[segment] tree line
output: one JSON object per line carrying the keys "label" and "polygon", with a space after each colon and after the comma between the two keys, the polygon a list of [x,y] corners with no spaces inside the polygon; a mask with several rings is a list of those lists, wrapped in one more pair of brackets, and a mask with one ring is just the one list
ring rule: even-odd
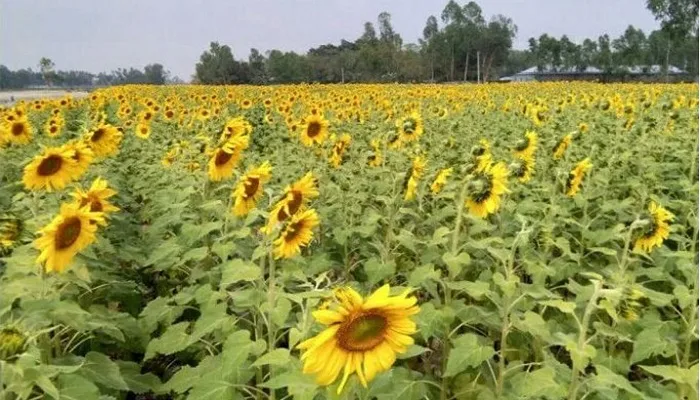
{"label": "tree line", "polygon": [[[609,74],[619,73],[632,66],[643,70],[653,65],[661,66],[662,72],[675,65],[695,77],[698,73],[698,0],[647,0],[646,5],[660,23],[661,28],[648,33],[630,25],[620,37],[612,38],[607,34],[575,43],[565,35],[557,38],[544,34],[537,38],[529,38],[527,50],[513,50],[513,41],[517,33],[517,26],[511,18],[500,14],[486,17],[478,4],[473,1],[463,4],[449,0],[439,16],[428,16],[418,43],[406,43],[393,26],[389,12],[380,13],[375,22],[365,22],[362,35],[353,41],[342,39],[339,44],[326,44],[310,49],[304,54],[274,49],[263,52],[253,47],[246,59],[235,59],[231,47],[214,42],[202,53],[191,82],[206,84],[272,84],[310,82],[330,83],[353,82],[419,82],[488,81],[535,66],[541,70],[583,71],[588,67],[595,67]],[[0,65],[0,89],[43,85],[71,86],[112,85],[134,83],[162,84],[182,81],[171,79],[161,64],[150,64],[143,69],[124,68],[108,73],[93,74],[82,71],[53,71],[53,62],[42,58],[37,72],[27,69],[12,71]]]}
{"label": "tree line", "polygon": [[162,64],[156,63],[146,65],[143,70],[132,68],[120,68],[110,73],[104,73],[94,74],[89,72],[72,70],[66,71],[54,70],[55,64],[48,58],[42,58],[38,64],[38,70],[33,70],[29,68],[12,71],[4,65],[0,65],[0,89],[17,89],[31,87],[55,87],[68,88],[102,86],[129,84],[154,84],[158,85],[176,81],[176,78],[171,78],[169,73]]}

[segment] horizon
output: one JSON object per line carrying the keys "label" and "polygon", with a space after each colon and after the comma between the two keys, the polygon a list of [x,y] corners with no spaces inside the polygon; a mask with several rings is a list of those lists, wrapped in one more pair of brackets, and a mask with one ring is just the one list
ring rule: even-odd
{"label": "horizon", "polygon": [[[99,9],[86,0],[55,4],[40,0],[31,0],[20,2],[0,2],[0,10],[6,18],[0,26],[0,63],[13,70],[28,68],[36,69],[40,57],[47,57],[54,61],[56,70],[77,70],[93,73],[110,72],[120,68],[143,68],[146,64],[159,63],[175,77],[188,81],[193,74],[200,55],[214,42],[231,47],[235,60],[246,60],[252,47],[264,54],[271,50],[292,51],[303,55],[310,49],[326,44],[338,44],[343,40],[354,41],[362,34],[364,21],[369,21],[376,25],[377,15],[384,10],[391,14],[393,27],[401,36],[405,44],[418,42],[427,18],[432,14],[437,17],[441,27],[440,14],[447,1],[415,2],[407,5],[398,0],[342,2],[332,1],[317,4],[313,2],[265,1],[248,5],[242,12],[224,1],[208,2],[206,13],[197,13],[197,5],[192,2],[181,2],[175,7],[161,7],[165,2],[159,0],[143,5],[132,0],[116,3],[100,4]],[[501,14],[512,19],[518,30],[512,49],[527,50],[527,40],[545,33],[558,38],[565,34],[575,43],[607,33],[613,39],[621,35],[629,24],[648,33],[660,27],[643,2],[631,0],[617,0],[613,2],[594,0],[581,4],[572,1],[540,0],[490,0],[478,2],[487,21],[494,15]],[[315,24],[299,24],[298,19],[313,15]],[[345,15],[340,21],[328,16]],[[618,18],[624,10],[626,19]],[[548,13],[540,12],[548,6]]]}

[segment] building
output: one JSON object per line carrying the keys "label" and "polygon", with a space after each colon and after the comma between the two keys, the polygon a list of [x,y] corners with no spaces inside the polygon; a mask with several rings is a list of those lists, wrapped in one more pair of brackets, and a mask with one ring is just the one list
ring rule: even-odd
{"label": "building", "polygon": [[674,82],[693,81],[694,77],[690,76],[687,72],[674,66],[669,66],[668,71],[668,77],[661,65],[650,65],[646,66],[624,66],[616,68],[614,72],[606,72],[598,68],[589,66],[584,69],[580,69],[576,67],[562,68],[554,68],[546,66],[540,70],[538,67],[532,67],[510,76],[500,78],[499,81],[504,82],[558,81],[571,81],[578,80],[608,82]]}

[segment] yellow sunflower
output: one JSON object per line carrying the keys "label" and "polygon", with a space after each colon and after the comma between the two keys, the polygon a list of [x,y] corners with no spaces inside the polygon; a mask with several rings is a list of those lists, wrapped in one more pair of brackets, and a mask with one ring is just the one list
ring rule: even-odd
{"label": "yellow sunflower", "polygon": [[274,242],[274,255],[276,259],[283,258],[291,258],[301,253],[301,247],[307,246],[313,238],[313,228],[320,224],[319,218],[315,210],[311,209],[293,215],[282,230],[279,237]]}
{"label": "yellow sunflower", "polygon": [[267,161],[258,167],[250,170],[243,175],[239,181],[232,195],[235,199],[233,209],[234,215],[239,216],[247,215],[251,210],[255,208],[257,202],[263,194],[263,184],[267,182],[271,177],[272,166]]}
{"label": "yellow sunflower", "polygon": [[576,195],[580,189],[583,179],[585,175],[592,167],[591,161],[587,158],[578,163],[570,173],[566,185],[566,196],[572,197]]}
{"label": "yellow sunflower", "polygon": [[328,133],[329,122],[319,113],[310,115],[305,118],[300,134],[300,139],[305,146],[312,146],[315,144],[322,144]]}
{"label": "yellow sunflower", "polygon": [[178,147],[174,147],[174,148],[168,151],[161,161],[161,163],[165,168],[169,167],[174,163],[179,152],[179,148]]}
{"label": "yellow sunflower", "polygon": [[317,181],[310,171],[303,177],[291,185],[286,187],[282,199],[276,203],[273,207],[266,225],[262,230],[263,233],[270,234],[278,223],[282,222],[304,209],[306,205],[310,200],[319,196]]}
{"label": "yellow sunflower", "polygon": [[536,132],[532,131],[527,131],[524,138],[519,141],[516,145],[513,151],[515,156],[521,158],[529,157],[533,156],[536,150],[537,146],[537,141],[538,137]]}
{"label": "yellow sunflower", "polygon": [[351,142],[351,137],[347,134],[343,134],[340,139],[336,141],[332,150],[332,153],[329,159],[330,164],[335,168],[339,167],[343,160],[343,156],[348,147]]}
{"label": "yellow sunflower", "polygon": [[56,190],[62,189],[69,183],[80,176],[81,173],[77,161],[73,158],[74,152],[64,147],[57,148],[45,148],[42,154],[36,157],[24,168],[24,172],[22,180],[25,187],[30,190],[39,190],[44,189],[50,192]]}
{"label": "yellow sunflower", "polygon": [[367,161],[368,165],[372,167],[377,167],[382,165],[383,160],[380,141],[377,139],[371,139],[371,145],[373,149],[373,154],[369,155]]}
{"label": "yellow sunflower", "polygon": [[519,182],[524,183],[529,182],[533,174],[535,165],[535,160],[533,156],[523,156],[521,157],[516,157],[515,161],[510,165],[511,175],[517,178]]}
{"label": "yellow sunflower", "polygon": [[417,140],[423,133],[423,121],[420,114],[416,111],[414,111],[408,116],[404,118],[398,120],[396,123],[397,132],[402,142],[411,142]]}
{"label": "yellow sunflower", "polygon": [[219,181],[232,177],[234,169],[241,157],[245,144],[241,138],[232,138],[232,140],[226,141],[223,145],[216,148],[213,155],[210,160],[208,166],[208,176],[211,181]]}
{"label": "yellow sunflower", "polygon": [[86,139],[86,142],[93,152],[95,156],[102,157],[110,156],[118,151],[123,135],[116,127],[108,124],[101,124],[93,131],[89,133]]}
{"label": "yellow sunflower", "polygon": [[237,117],[228,121],[225,126],[220,137],[220,141],[224,142],[232,138],[244,136],[252,134],[252,125],[246,120],[242,117]]}
{"label": "yellow sunflower", "polygon": [[556,145],[553,150],[553,158],[556,160],[561,159],[564,155],[567,149],[570,145],[573,138],[572,134],[567,134],[559,140],[559,141]]}
{"label": "yellow sunflower", "polygon": [[304,351],[300,358],[304,363],[303,372],[307,374],[315,374],[317,384],[324,386],[332,384],[343,370],[343,376],[337,390],[338,395],[342,392],[350,375],[355,373],[364,387],[380,373],[389,370],[396,360],[396,354],[405,353],[414,342],[410,335],[417,333],[417,327],[411,317],[420,311],[415,297],[409,296],[411,289],[406,290],[397,296],[390,296],[390,287],[386,284],[364,299],[352,288],[343,288],[335,291],[335,300],[329,308],[323,308],[313,312],[314,319],[327,327],[316,336],[301,343],[297,347]]}
{"label": "yellow sunflower", "polygon": [[411,170],[409,174],[407,174],[407,179],[404,184],[405,190],[404,200],[409,201],[414,199],[417,191],[418,183],[424,172],[426,163],[423,157],[419,156],[416,156],[413,161]]}
{"label": "yellow sunflower", "polygon": [[430,187],[433,194],[437,194],[441,192],[447,182],[447,180],[452,173],[454,168],[444,168],[439,171]]}
{"label": "yellow sunflower", "polygon": [[62,148],[72,152],[71,158],[76,161],[76,179],[83,175],[88,169],[94,160],[94,154],[93,152],[84,141],[74,140],[63,145]]}
{"label": "yellow sunflower", "polygon": [[33,130],[26,116],[22,118],[17,118],[11,121],[8,121],[2,124],[6,126],[2,129],[6,132],[4,136],[9,143],[18,144],[27,144],[32,140],[33,134]]}
{"label": "yellow sunflower", "polygon": [[148,139],[151,133],[151,127],[150,123],[143,121],[145,122],[140,122],[136,127],[135,131],[135,135],[141,139]]}
{"label": "yellow sunflower", "polygon": [[88,207],[90,212],[94,212],[103,213],[105,218],[111,213],[119,210],[120,209],[110,203],[109,198],[113,196],[118,192],[108,187],[108,182],[98,176],[93,182],[89,190],[86,192],[79,187],[72,193],[78,208]]}
{"label": "yellow sunflower", "polygon": [[508,192],[507,183],[508,171],[504,163],[500,162],[499,163],[490,165],[482,171],[478,172],[473,180],[469,183],[469,195],[465,205],[469,208],[470,213],[480,218],[484,218],[500,209],[501,195]]}
{"label": "yellow sunflower", "polygon": [[23,229],[23,225],[21,220],[11,215],[6,214],[4,215],[0,215],[0,255],[2,255],[13,247],[20,239]]}
{"label": "yellow sunflower", "polygon": [[650,215],[650,223],[646,231],[635,241],[634,250],[636,251],[651,252],[655,247],[660,247],[665,239],[667,239],[670,233],[670,228],[669,221],[673,221],[674,215],[667,210],[653,201],[649,205],[648,211]]}
{"label": "yellow sunflower", "polygon": [[39,231],[40,236],[35,242],[35,246],[40,252],[36,262],[45,263],[44,267],[47,272],[55,271],[60,273],[66,269],[75,255],[94,241],[97,224],[91,222],[105,223],[102,213],[92,212],[86,207],[81,209],[74,204],[63,204],[58,215],[46,226]]}

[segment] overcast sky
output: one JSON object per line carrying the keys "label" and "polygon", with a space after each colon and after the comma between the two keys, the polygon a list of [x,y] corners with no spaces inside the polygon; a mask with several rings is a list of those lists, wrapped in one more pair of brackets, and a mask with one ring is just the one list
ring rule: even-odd
{"label": "overcast sky", "polygon": [[[213,40],[229,45],[237,59],[247,59],[250,48],[254,47],[263,52],[270,49],[290,50],[301,52],[322,44],[339,43],[341,39],[354,40],[362,34],[364,21],[374,21],[381,11],[390,12],[395,30],[400,33],[405,43],[417,42],[429,15],[439,16],[447,0],[248,0],[117,0],[113,1],[77,0],[0,0],[0,63],[12,69],[31,67],[35,69],[39,59],[44,56],[51,58],[59,69],[78,69],[93,72],[110,71],[120,67],[141,67],[158,61],[174,74],[188,81],[201,54]],[[605,33],[618,37],[630,23],[648,33],[659,26],[645,6],[645,0],[479,0],[486,19],[495,14],[502,14],[512,18],[519,28],[514,48],[526,48],[528,38],[545,33],[559,37],[565,34],[576,42]]]}

